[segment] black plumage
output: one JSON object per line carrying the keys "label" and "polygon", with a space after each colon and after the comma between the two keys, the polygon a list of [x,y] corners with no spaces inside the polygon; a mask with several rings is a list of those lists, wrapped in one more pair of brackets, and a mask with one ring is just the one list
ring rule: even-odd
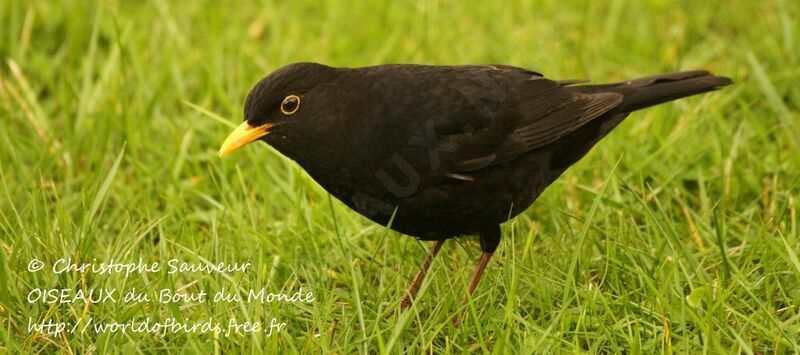
{"label": "black plumage", "polygon": [[[443,240],[465,234],[478,234],[484,255],[468,290],[472,292],[486,263],[500,241],[500,224],[523,211],[562,173],[579,159],[633,111],[680,98],[710,91],[729,84],[731,80],[701,71],[671,73],[611,84],[589,85],[574,81],[552,81],[533,71],[502,65],[438,66],[410,65],[387,65],[359,68],[335,68],[313,63],[297,63],[281,68],[258,82],[246,99],[245,122],[239,130],[253,133],[233,146],[234,133],[220,151],[226,153],[254,139],[261,139],[298,163],[326,190],[353,209],[377,223],[386,225],[392,219],[391,228],[423,240]],[[402,304],[407,307],[426,270],[424,266]],[[291,114],[283,108],[290,95],[297,98],[299,106]],[[428,264],[442,244],[438,242],[427,260]]]}

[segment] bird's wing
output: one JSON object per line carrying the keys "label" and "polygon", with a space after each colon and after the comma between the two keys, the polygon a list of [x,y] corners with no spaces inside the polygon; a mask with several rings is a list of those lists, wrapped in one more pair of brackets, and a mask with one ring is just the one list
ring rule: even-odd
{"label": "bird's wing", "polygon": [[[472,90],[461,90],[469,103],[468,108],[448,116],[445,126],[457,127],[460,120],[486,123],[478,127],[465,127],[460,132],[451,129],[439,131],[446,135],[451,151],[448,167],[449,173],[468,172],[509,161],[527,152],[544,146],[574,131],[588,122],[611,110],[622,102],[623,96],[617,93],[583,93],[572,90],[561,83],[545,79],[537,75],[532,75],[523,80],[512,80],[510,84],[506,75],[487,81],[485,77],[475,79]],[[510,68],[502,67],[497,70],[506,73]],[[475,120],[475,115],[483,117]]]}

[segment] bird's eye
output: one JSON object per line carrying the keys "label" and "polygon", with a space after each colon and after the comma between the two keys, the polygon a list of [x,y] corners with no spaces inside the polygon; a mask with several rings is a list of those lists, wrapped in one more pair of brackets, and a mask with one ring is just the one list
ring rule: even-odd
{"label": "bird's eye", "polygon": [[290,115],[294,113],[299,109],[300,103],[300,97],[296,95],[288,95],[283,101],[281,105],[281,112],[286,115]]}

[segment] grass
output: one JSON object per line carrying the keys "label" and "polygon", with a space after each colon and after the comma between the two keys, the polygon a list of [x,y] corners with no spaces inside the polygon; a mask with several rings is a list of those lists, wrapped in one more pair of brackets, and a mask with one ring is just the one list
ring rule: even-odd
{"label": "grass", "polygon": [[[602,1],[474,2],[319,2],[115,1],[89,2],[0,0],[0,324],[0,348],[8,353],[213,352],[461,353],[465,352],[800,353],[800,235],[798,231],[800,103],[800,4],[794,1]],[[251,146],[222,161],[214,154],[233,123],[240,121],[245,94],[261,76],[287,63],[306,60],[341,66],[402,62],[442,64],[504,63],[536,69],[554,78],[588,78],[606,82],[674,70],[703,68],[732,77],[736,84],[714,94],[683,100],[635,114],[547,190],[529,210],[503,226],[504,239],[468,309],[468,315],[460,329],[450,325],[449,316],[457,310],[479,249],[469,238],[445,243],[413,310],[387,319],[425,254],[427,245],[374,225],[331,198],[296,165],[265,146]],[[315,302],[294,304],[233,302],[54,304],[26,301],[32,288],[141,290],[152,295],[165,288],[193,292],[263,288],[273,292],[313,291]],[[288,325],[281,334],[95,334],[90,332],[49,335],[28,332],[29,319],[75,322],[165,318],[193,321],[234,319],[267,322],[275,318]],[[252,262],[246,273],[112,274],[29,272],[26,267],[34,257],[49,265],[62,257],[85,262],[122,261]]]}

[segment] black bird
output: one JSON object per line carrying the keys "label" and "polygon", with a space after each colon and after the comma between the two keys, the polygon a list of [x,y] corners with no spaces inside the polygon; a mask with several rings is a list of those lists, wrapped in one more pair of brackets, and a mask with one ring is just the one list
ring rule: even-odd
{"label": "black bird", "polygon": [[631,112],[679,98],[712,91],[731,83],[728,78],[714,76],[705,71],[689,71],[652,76],[611,84],[587,85],[582,81],[557,81],[545,79],[541,73],[505,65],[435,66],[398,64],[356,68],[336,68],[314,63],[295,63],[281,68],[259,81],[247,96],[244,112],[245,121],[228,136],[218,153],[223,156],[254,140],[262,140],[301,165],[322,187],[351,208],[375,222],[421,240],[436,241],[401,303],[401,310],[409,307],[433,259],[446,239],[477,233],[483,253],[469,284],[467,294],[472,294],[501,237],[500,224],[525,210],[565,170],[580,159]]}

